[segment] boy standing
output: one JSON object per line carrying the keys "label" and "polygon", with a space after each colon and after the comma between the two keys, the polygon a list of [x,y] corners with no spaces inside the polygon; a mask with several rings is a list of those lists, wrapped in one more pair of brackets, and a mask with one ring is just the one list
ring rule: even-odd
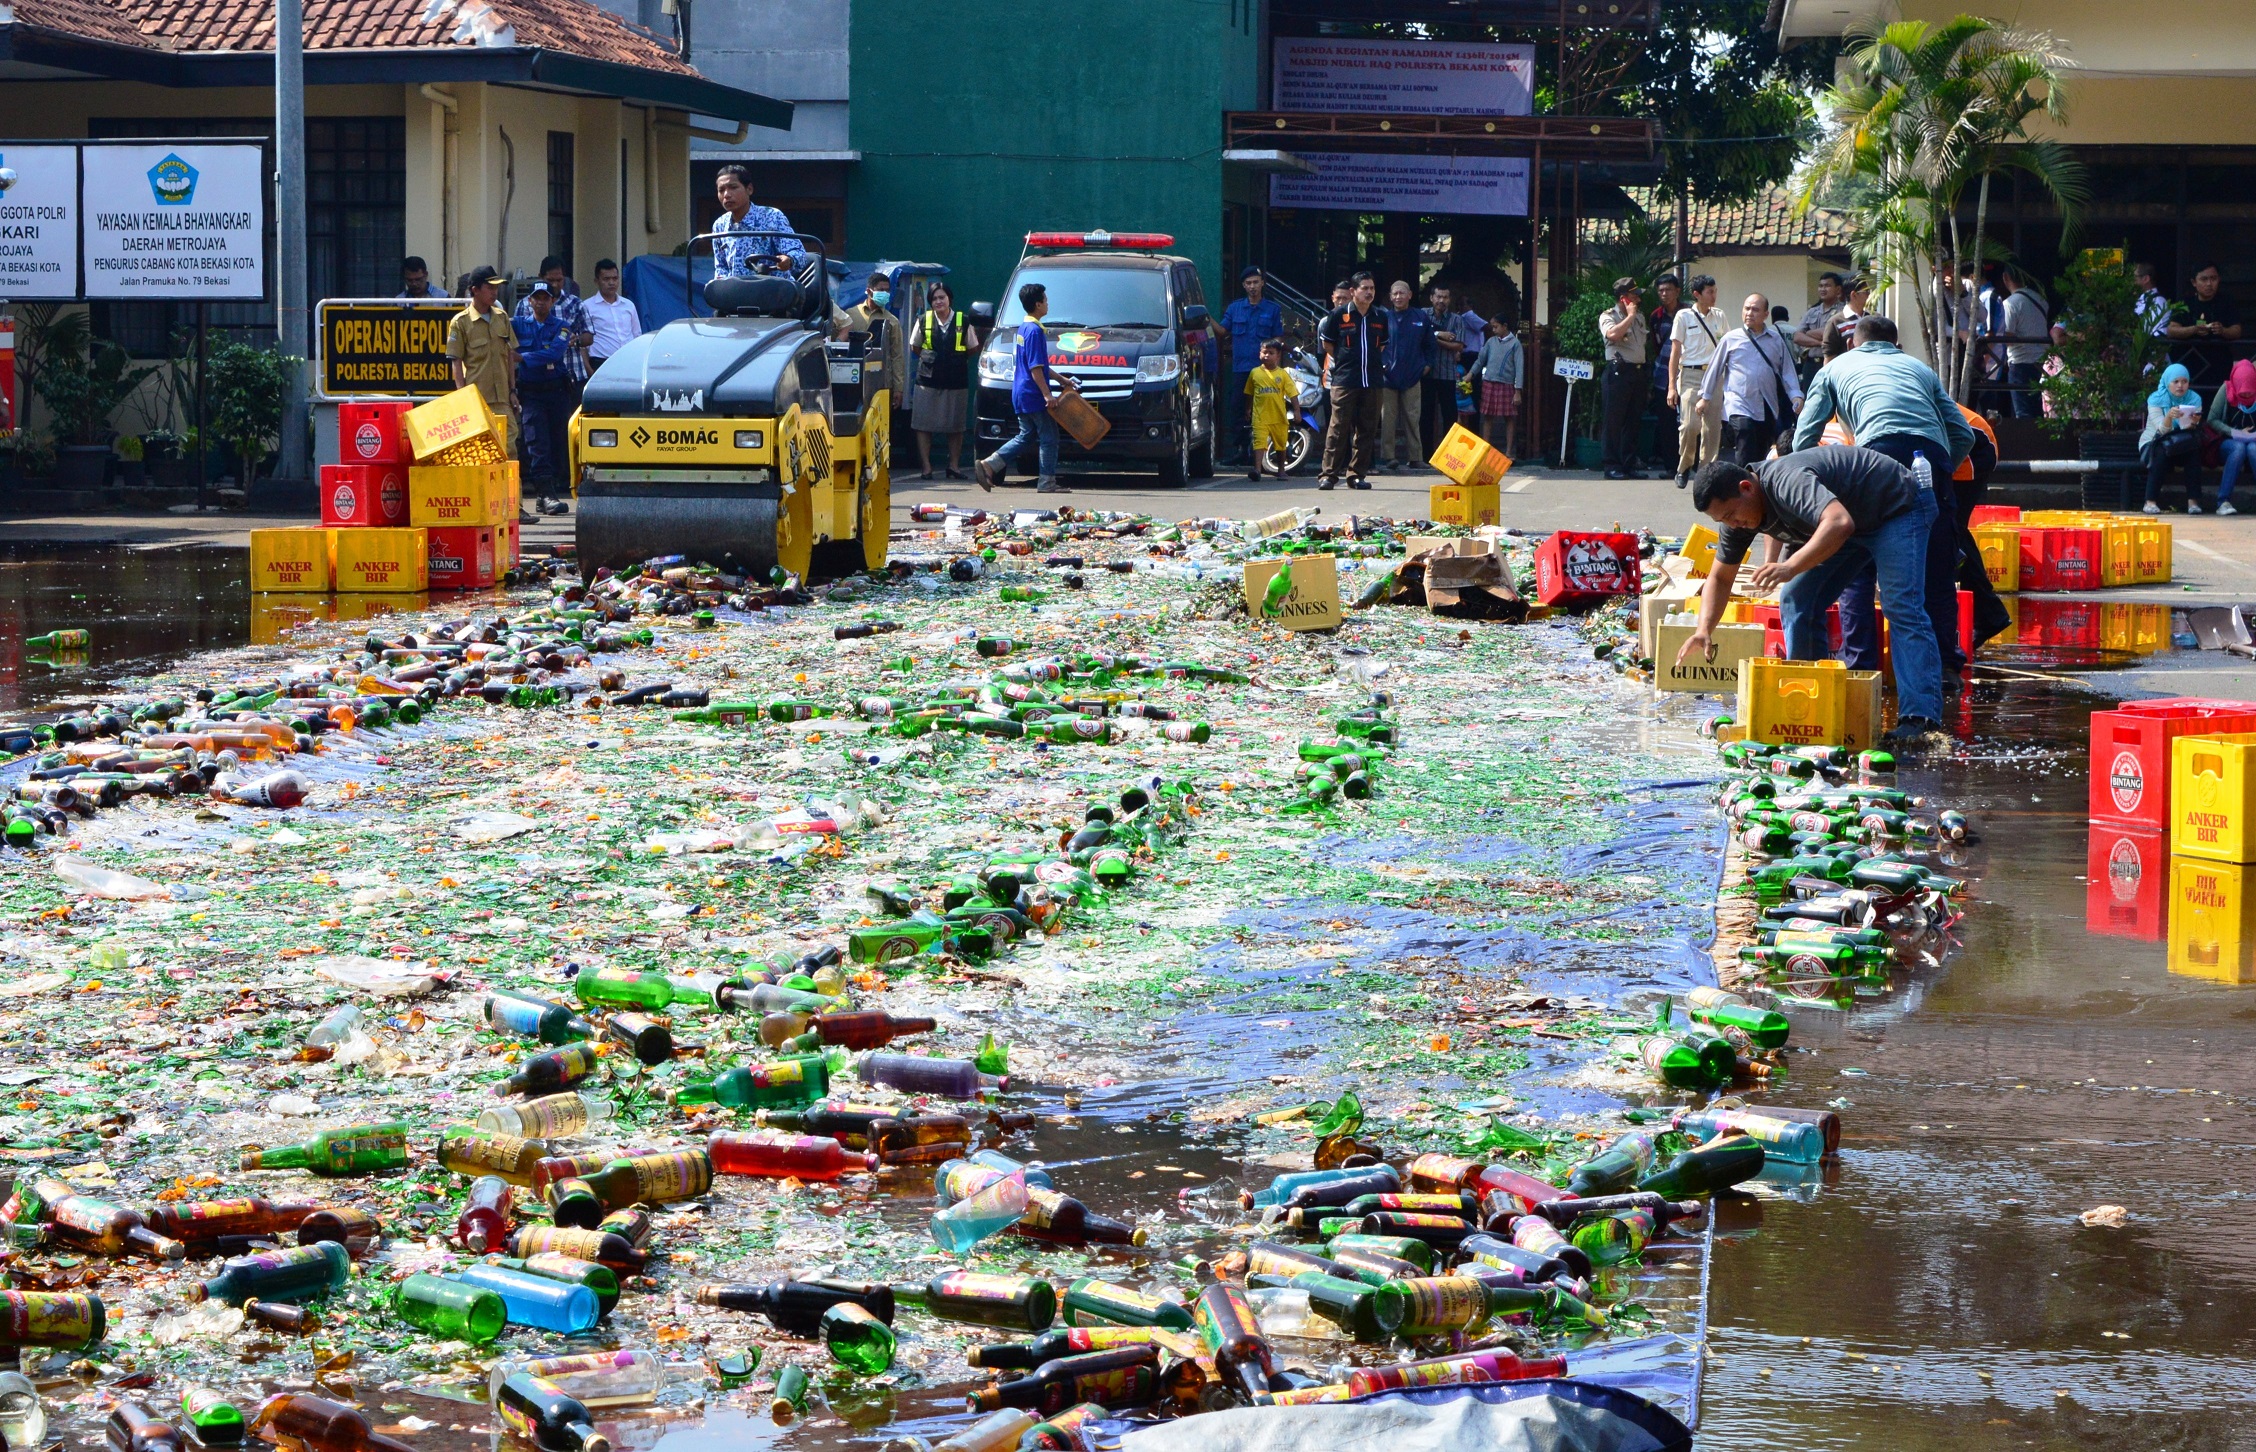
{"label": "boy standing", "polygon": [[1248,373],[1244,391],[1251,401],[1251,448],[1247,478],[1256,482],[1264,477],[1263,461],[1272,447],[1281,453],[1276,475],[1284,478],[1292,428],[1297,416],[1297,386],[1291,374],[1282,367],[1282,343],[1271,338],[1261,344],[1259,365]]}

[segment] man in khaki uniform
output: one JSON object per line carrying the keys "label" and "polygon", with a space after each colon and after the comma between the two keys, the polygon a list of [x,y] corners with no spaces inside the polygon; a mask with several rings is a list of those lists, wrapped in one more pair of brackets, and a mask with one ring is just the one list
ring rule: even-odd
{"label": "man in khaki uniform", "polygon": [[515,386],[516,366],[516,338],[509,314],[497,304],[499,274],[495,267],[480,265],[463,278],[468,305],[450,321],[445,345],[456,387],[476,386],[491,409],[506,421],[508,451],[511,458],[519,458],[520,418]]}
{"label": "man in khaki uniform", "polygon": [[[882,323],[884,338],[885,374],[881,385],[890,390],[894,408],[902,408],[906,353],[904,329],[887,307],[890,296],[889,278],[873,272],[869,284],[869,295],[865,301],[841,312],[833,306],[833,326],[837,336],[844,337],[854,332],[869,333]],[[862,397],[868,398],[878,385],[866,383]]]}

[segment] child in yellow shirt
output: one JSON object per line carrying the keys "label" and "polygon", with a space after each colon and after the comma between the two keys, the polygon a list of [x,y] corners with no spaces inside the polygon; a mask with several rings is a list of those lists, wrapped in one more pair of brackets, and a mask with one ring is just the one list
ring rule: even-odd
{"label": "child in yellow shirt", "polygon": [[1276,476],[1282,478],[1286,469],[1282,458],[1289,447],[1292,426],[1297,417],[1297,385],[1292,375],[1282,367],[1282,343],[1273,339],[1264,342],[1261,348],[1261,365],[1248,373],[1244,390],[1251,399],[1251,423],[1252,445],[1248,478],[1257,481],[1264,477],[1263,461],[1273,446],[1280,455]]}

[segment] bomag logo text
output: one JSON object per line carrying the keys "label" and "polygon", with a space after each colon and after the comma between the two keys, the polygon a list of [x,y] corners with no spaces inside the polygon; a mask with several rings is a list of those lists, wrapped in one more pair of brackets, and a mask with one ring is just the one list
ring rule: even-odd
{"label": "bomag logo text", "polygon": [[713,446],[719,443],[719,431],[715,429],[677,428],[660,428],[653,431],[654,442],[658,447],[675,446]]}

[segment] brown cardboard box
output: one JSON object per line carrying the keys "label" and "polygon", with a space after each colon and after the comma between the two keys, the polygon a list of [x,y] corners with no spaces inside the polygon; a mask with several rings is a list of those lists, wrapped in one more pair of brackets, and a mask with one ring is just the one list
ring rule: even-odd
{"label": "brown cardboard box", "polygon": [[1718,625],[1711,639],[1716,655],[1711,663],[1696,654],[1679,668],[1676,664],[1677,655],[1696,630],[1696,620],[1690,616],[1661,621],[1655,629],[1654,682],[1657,692],[1697,692],[1732,696],[1737,690],[1740,661],[1762,656],[1766,631],[1759,625]]}
{"label": "brown cardboard box", "polygon": [[1248,561],[1244,567],[1244,591],[1248,612],[1255,620],[1267,620],[1294,631],[1334,630],[1343,622],[1336,563],[1329,554],[1292,557],[1292,585],[1275,617],[1263,614],[1263,602],[1270,580],[1286,562],[1278,559]]}

